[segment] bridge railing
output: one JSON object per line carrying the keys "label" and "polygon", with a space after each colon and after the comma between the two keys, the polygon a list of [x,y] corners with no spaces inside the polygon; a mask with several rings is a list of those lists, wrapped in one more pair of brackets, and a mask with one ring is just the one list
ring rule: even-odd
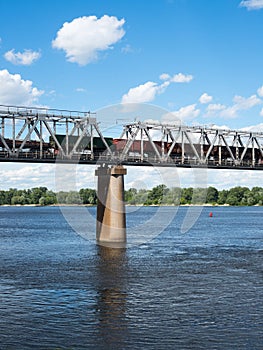
{"label": "bridge railing", "polygon": [[94,113],[51,109],[0,105],[0,161],[30,161],[34,162],[41,161],[52,162],[56,161],[89,163],[104,162],[115,164],[175,166],[204,166],[216,168],[249,168],[262,169],[263,159],[263,133],[240,130],[225,130],[204,126],[195,126],[191,127],[175,124],[136,122],[123,125],[123,132],[118,139],[105,137],[100,129]]}

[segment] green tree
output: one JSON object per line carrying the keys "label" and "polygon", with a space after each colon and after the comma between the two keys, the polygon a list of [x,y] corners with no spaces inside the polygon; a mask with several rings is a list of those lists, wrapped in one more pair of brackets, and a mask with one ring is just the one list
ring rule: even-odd
{"label": "green tree", "polygon": [[177,187],[175,187],[170,189],[166,192],[166,193],[163,198],[163,203],[170,205],[178,205],[180,204],[181,194],[181,189]]}
{"label": "green tree", "polygon": [[39,204],[39,201],[41,197],[45,197],[45,195],[48,189],[45,187],[39,187],[35,188],[32,188],[30,195],[31,197],[31,204]]}
{"label": "green tree", "polygon": [[207,194],[207,189],[205,188],[197,188],[193,189],[191,204],[204,204],[206,202]]}
{"label": "green tree", "polygon": [[128,189],[130,190],[125,191],[124,198],[126,203],[127,202],[129,204],[136,204],[136,201],[137,189],[133,188]]}
{"label": "green tree", "polygon": [[15,196],[17,196],[17,189],[15,188],[10,188],[6,193],[6,204],[11,205],[12,203],[12,198]]}
{"label": "green tree", "polygon": [[57,203],[60,204],[66,204],[67,202],[67,197],[68,193],[64,191],[59,191],[56,195],[57,199]]}
{"label": "green tree", "polygon": [[[49,205],[56,204],[57,202],[56,194],[52,191],[47,191],[44,197],[45,199],[45,205]],[[42,196],[41,198],[43,198]],[[40,202],[39,203],[40,205]]]}
{"label": "green tree", "polygon": [[164,197],[168,192],[169,191],[167,187],[163,184],[162,184],[153,188],[149,193],[148,198],[146,203],[151,204],[158,205],[162,204],[163,199]]}
{"label": "green tree", "polygon": [[8,204],[6,202],[6,191],[0,190],[0,205]]}
{"label": "green tree", "polygon": [[78,192],[76,191],[70,191],[67,195],[66,199],[66,203],[69,204],[82,204],[82,201]]}
{"label": "green tree", "polygon": [[210,187],[212,186],[208,187],[207,192],[206,199],[206,203],[217,203],[219,195],[218,190],[214,187]]}
{"label": "green tree", "polygon": [[47,205],[46,200],[46,198],[45,197],[41,197],[39,200],[39,205],[43,206]]}
{"label": "green tree", "polygon": [[218,198],[217,204],[218,203],[220,205],[226,204],[227,198],[229,191],[227,190],[221,190],[223,191],[219,191]]}
{"label": "green tree", "polygon": [[[251,190],[247,187],[238,186],[230,189],[218,191],[215,187],[203,188],[187,188],[181,189],[177,187],[168,189],[165,185],[157,185],[150,190],[142,189],[138,190],[134,188],[125,191],[125,201],[130,204],[149,205],[153,204],[158,205],[163,204],[174,205],[196,203],[194,204],[213,203],[235,205],[247,205],[249,206],[258,204],[263,205],[263,187],[253,187]],[[27,204],[51,205],[56,203],[65,204],[82,204],[80,203],[95,205],[97,200],[95,189],[82,189],[78,192],[74,191],[67,192],[63,191],[56,193],[50,191],[45,187],[38,187],[33,189],[23,190],[19,190],[11,187],[8,191],[0,190],[0,205],[7,204],[18,204],[22,205]]]}
{"label": "green tree", "polygon": [[261,187],[253,187],[250,192],[252,197],[254,198],[255,204],[257,204],[262,205],[263,203],[263,188]]}
{"label": "green tree", "polygon": [[12,205],[24,205],[25,203],[25,198],[24,196],[16,195],[12,197],[11,202]]}
{"label": "green tree", "polygon": [[97,199],[96,190],[86,188],[88,189],[82,189],[79,191],[79,195],[81,199],[83,204],[88,204],[95,205],[97,201]]}
{"label": "green tree", "polygon": [[245,194],[247,195],[250,190],[246,187],[236,186],[238,187],[231,188],[229,191],[227,198],[226,203],[230,205],[236,205],[234,206],[242,205],[242,199],[247,197],[245,195]]}
{"label": "green tree", "polygon": [[181,204],[190,204],[192,200],[193,192],[193,188],[191,187],[189,188],[183,188],[182,191],[181,200]]}
{"label": "green tree", "polygon": [[137,193],[134,198],[133,204],[139,205],[146,204],[148,199],[149,191],[145,189],[139,189],[137,192]]}

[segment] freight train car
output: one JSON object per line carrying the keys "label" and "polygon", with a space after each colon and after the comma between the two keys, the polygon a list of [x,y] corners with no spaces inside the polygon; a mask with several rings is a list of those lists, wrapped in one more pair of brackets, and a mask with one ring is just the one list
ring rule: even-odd
{"label": "freight train car", "polygon": [[[93,137],[93,151],[95,155],[98,155],[104,152],[107,148],[104,143],[100,137]],[[81,153],[84,151],[91,151],[91,138],[87,136],[84,136],[81,140],[76,150],[76,153]],[[72,151],[79,138],[79,136],[73,135],[69,135],[68,138],[68,149],[69,153]],[[58,142],[64,151],[66,151],[66,135],[56,134],[55,136]],[[53,137],[50,136],[50,143],[51,147],[55,149],[55,151],[59,151],[58,145],[56,143],[53,138]],[[113,140],[112,138],[105,138],[106,143],[110,147],[112,146]]]}
{"label": "freight train car", "polygon": [[[141,140],[134,140],[129,150],[129,151],[133,152],[137,152],[139,153],[143,152],[147,153],[152,154],[154,153],[154,149],[152,145],[149,140],[144,140],[142,143]],[[122,152],[125,147],[127,143],[127,139],[115,139],[117,138],[113,139],[113,148],[115,152],[120,153]],[[162,146],[162,142],[160,141],[153,141],[154,144],[158,151],[161,152]],[[167,153],[168,147],[168,143],[164,142],[164,149],[165,153]],[[141,151],[141,145],[143,145],[143,149]]]}
{"label": "freight train car", "polygon": [[[224,146],[214,145],[209,155],[208,160],[212,159],[216,162],[219,162],[219,159],[227,161],[232,161],[231,155],[227,147]],[[171,159],[182,158],[182,145],[177,143],[174,147],[170,154]],[[184,143],[184,157],[191,159],[195,159],[196,157],[195,153],[193,149],[190,144]],[[235,159],[240,159],[243,153],[245,148],[241,147],[229,146],[229,148],[233,155]],[[252,161],[253,157],[253,152],[252,148],[247,148],[246,152],[243,158],[243,162],[248,163]],[[254,148],[255,163],[261,163],[261,154],[259,148]],[[201,155],[201,144],[192,144],[200,157]],[[210,145],[205,144],[207,145],[203,145],[203,156],[206,157],[210,147]],[[170,149],[171,145],[170,143],[167,148]]]}
{"label": "freight train car", "polygon": [[[194,147],[199,156],[201,156],[201,144],[194,144],[192,146],[188,143],[184,143],[184,154],[182,154],[182,143],[176,143],[171,151],[172,142],[152,141],[160,154],[167,154],[170,150],[170,158],[172,161],[180,163],[182,159],[191,161],[192,160],[196,160],[196,154],[193,148]],[[147,140],[134,140],[127,153],[127,160],[140,160],[143,153],[143,159],[154,160],[156,157],[155,150],[151,142]],[[226,146],[214,145],[209,155],[208,160],[217,163],[221,160],[223,162],[232,162],[231,154]],[[127,139],[111,138],[104,138],[107,144],[116,156],[121,155],[128,141]],[[93,137],[93,153],[96,158],[105,152],[107,148],[100,137]],[[89,136],[83,137],[76,150],[76,153],[83,154],[91,151],[91,140]],[[240,159],[244,150],[244,147],[229,146],[230,149],[233,155],[236,159]],[[73,150],[74,146],[77,142],[78,136],[69,135],[68,140],[68,147],[69,153]],[[253,152],[252,148],[248,148],[243,159],[243,163],[250,164],[252,161],[252,156]],[[66,151],[66,135],[55,134],[56,137],[63,150]],[[262,164],[262,159],[259,148],[254,148],[255,162],[257,164]],[[55,154],[59,154],[59,149],[53,138],[51,136],[49,146],[53,149]],[[211,145],[203,144],[203,155],[205,158]]]}
{"label": "freight train car", "polygon": [[[137,154],[138,158],[142,153],[146,156],[150,159],[155,157],[155,152],[153,147],[149,141],[145,140],[141,144],[141,140],[134,140],[127,154],[128,157]],[[170,158],[175,161],[181,160],[183,156],[182,151],[182,143],[176,143],[173,147],[172,152],[170,149],[173,143],[169,142],[153,141],[157,149],[160,154],[162,153],[162,146],[165,155],[170,151]],[[221,153],[221,161],[232,161],[231,155],[227,147],[223,145],[222,146],[214,145],[209,155],[208,160],[212,160],[215,162],[219,162]],[[201,158],[201,144],[193,144],[192,148],[192,146],[188,143],[184,143],[184,158],[187,159],[192,160],[196,159],[196,155],[193,149],[193,146]],[[113,139],[113,149],[117,155],[122,153],[123,150],[127,143],[127,139]],[[240,159],[242,155],[245,148],[241,147],[229,146],[229,148],[236,159]],[[248,147],[242,161],[248,164],[252,162],[253,155],[252,157],[253,149]],[[262,164],[262,159],[261,154],[259,148],[254,148],[255,164]],[[203,148],[203,155],[205,158],[210,148],[210,145],[204,143]],[[143,145],[143,149],[141,151],[141,145]]]}
{"label": "freight train car", "polygon": [[[36,151],[40,149],[40,142],[35,140],[29,140],[24,143],[22,150],[33,151],[31,152]],[[23,142],[22,140],[15,140],[15,142],[13,145],[13,139],[5,138],[4,140],[7,146],[11,149],[16,148],[14,149],[19,149],[21,146]],[[42,149],[44,150],[48,150],[50,147],[50,143],[48,142],[42,142]],[[0,138],[0,146],[1,148],[5,148],[5,146],[2,140]]]}

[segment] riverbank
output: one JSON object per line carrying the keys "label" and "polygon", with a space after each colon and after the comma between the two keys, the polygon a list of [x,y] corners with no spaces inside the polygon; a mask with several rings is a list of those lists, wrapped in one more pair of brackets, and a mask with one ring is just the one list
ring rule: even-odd
{"label": "riverbank", "polygon": [[[203,204],[182,204],[178,205],[166,204],[156,205],[150,204],[152,205],[134,204],[126,204],[126,207],[245,207],[248,205],[234,205],[232,206],[228,204],[212,204],[207,203]],[[20,204],[10,205],[8,204],[0,205],[0,207],[96,207],[96,205],[86,204],[66,204],[61,204],[42,205],[36,204],[23,204],[25,205]],[[259,207],[263,205],[255,204],[257,205],[252,205],[248,207]]]}
{"label": "riverbank", "polygon": [[[202,188],[183,188],[175,187],[169,188],[162,184],[149,189],[140,189],[130,188],[124,192],[124,199],[127,205],[149,206],[163,205],[174,205],[171,203],[180,203],[180,206],[189,205],[196,205],[208,206],[246,206],[263,205],[263,187],[255,187],[251,189],[244,187],[237,186],[228,190],[218,190],[214,187]],[[0,205],[34,205],[38,206],[57,205],[57,202],[62,203],[59,205],[96,205],[97,199],[96,189],[82,189],[78,191],[74,191],[64,192],[66,191],[54,192],[44,187],[39,187],[26,190],[11,189],[7,190],[0,190]]]}

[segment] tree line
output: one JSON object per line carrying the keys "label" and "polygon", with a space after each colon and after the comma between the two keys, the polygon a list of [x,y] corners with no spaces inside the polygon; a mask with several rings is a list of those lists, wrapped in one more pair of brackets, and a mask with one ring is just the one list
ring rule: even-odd
{"label": "tree line", "polygon": [[142,189],[138,190],[132,188],[125,192],[125,201],[130,204],[159,205],[188,205],[192,204],[201,205],[205,204],[218,205],[242,206],[263,205],[263,188],[259,187],[254,187],[250,189],[247,187],[236,186],[228,190],[218,190],[214,187],[202,188],[182,188],[176,187],[172,188],[168,188],[164,185],[159,185],[149,190]]}
{"label": "tree line", "polygon": [[[206,204],[219,205],[242,206],[263,205],[263,187],[255,187],[251,188],[238,186],[227,190],[218,190],[214,187],[202,188],[181,188],[177,187],[169,188],[163,184],[154,187],[150,190],[144,189],[139,189],[131,188],[125,192],[125,203],[132,205],[188,205],[192,204],[201,205]],[[87,188],[76,191],[61,191],[56,193],[44,187],[37,187],[31,189],[21,190],[13,188],[6,190],[0,190],[0,205],[39,205],[43,206],[47,205],[64,204],[75,204],[96,205],[97,199],[96,190]]]}
{"label": "tree line", "polygon": [[50,190],[45,187],[37,187],[32,189],[20,190],[12,188],[8,190],[0,190],[0,205],[39,205],[46,206],[44,205],[65,204],[86,204],[95,205],[97,202],[96,191],[93,189],[82,189],[79,191],[68,191],[70,192],[61,191],[56,193]]}

